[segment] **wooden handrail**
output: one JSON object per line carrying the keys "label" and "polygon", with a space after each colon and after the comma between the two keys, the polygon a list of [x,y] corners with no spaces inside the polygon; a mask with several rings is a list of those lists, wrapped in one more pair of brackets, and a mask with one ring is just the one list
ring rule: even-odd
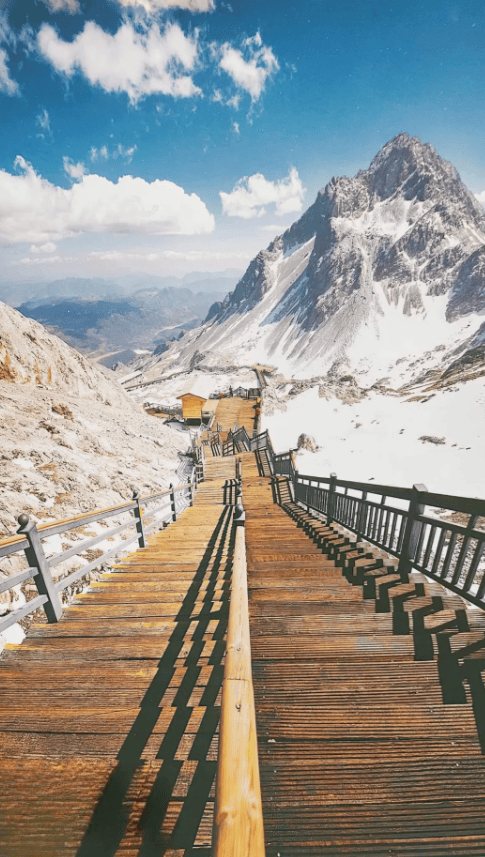
{"label": "wooden handrail", "polygon": [[264,857],[265,852],[254,699],[251,666],[246,556],[244,526],[238,525],[236,531],[235,549],[222,696],[213,844],[213,857]]}

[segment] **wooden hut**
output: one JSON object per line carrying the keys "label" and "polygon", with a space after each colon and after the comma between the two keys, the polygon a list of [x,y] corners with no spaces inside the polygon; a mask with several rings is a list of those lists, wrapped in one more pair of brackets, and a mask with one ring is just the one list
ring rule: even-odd
{"label": "wooden hut", "polygon": [[192,422],[196,422],[200,424],[202,417],[202,410],[207,399],[197,394],[191,392],[187,392],[177,397],[182,403],[182,413],[184,420]]}
{"label": "wooden hut", "polygon": [[203,412],[208,401],[213,387],[213,381],[209,378],[198,378],[188,387],[180,393],[177,397],[182,402],[182,411],[183,419],[190,424],[201,424],[203,417]]}

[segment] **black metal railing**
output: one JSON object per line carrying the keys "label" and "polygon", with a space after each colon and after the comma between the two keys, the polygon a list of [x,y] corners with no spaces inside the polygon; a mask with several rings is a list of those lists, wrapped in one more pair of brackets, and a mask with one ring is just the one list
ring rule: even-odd
{"label": "black metal railing", "polygon": [[332,473],[328,478],[300,474],[296,471],[293,451],[275,455],[269,434],[266,430],[250,441],[250,449],[260,452],[264,450],[272,473],[275,477],[286,476],[294,501],[311,513],[323,516],[328,524],[334,522],[356,534],[358,539],[362,539],[399,559],[398,571],[404,579],[414,569],[438,581],[470,602],[485,609],[485,500],[427,492],[425,485],[415,485],[411,488],[378,485],[339,479]]}

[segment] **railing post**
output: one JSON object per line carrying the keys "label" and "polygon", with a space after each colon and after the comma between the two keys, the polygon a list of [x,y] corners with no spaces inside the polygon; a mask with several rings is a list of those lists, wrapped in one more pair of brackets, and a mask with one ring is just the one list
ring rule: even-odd
{"label": "railing post", "polygon": [[427,492],[427,487],[422,484],[415,484],[413,487],[413,493],[410,501],[405,531],[399,561],[398,572],[404,580],[411,570],[414,559],[421,528],[420,522],[416,521],[416,517],[423,514],[425,509],[425,504],[422,503],[420,495]]}
{"label": "railing post", "polygon": [[27,515],[21,514],[18,519],[20,527],[17,532],[21,535],[25,535],[29,543],[29,547],[24,550],[29,567],[37,567],[38,573],[34,578],[39,594],[46,595],[48,599],[43,606],[48,622],[55,623],[61,618],[63,609],[44,551],[38,530],[34,522],[30,522]]}
{"label": "railing post", "polygon": [[142,508],[141,510],[139,491],[134,489],[133,494],[133,499],[135,503],[134,513],[136,525],[136,532],[137,530],[139,548],[146,548],[146,542],[144,528],[142,518]]}
{"label": "railing post", "polygon": [[188,485],[189,506],[193,506],[193,494],[194,492],[193,481],[189,479],[188,484]]}
{"label": "railing post", "polygon": [[364,533],[365,527],[366,512],[365,503],[367,499],[367,491],[363,490],[361,499],[362,503],[357,513],[356,530],[357,538],[359,541]]}
{"label": "railing post", "polygon": [[335,504],[335,492],[337,477],[336,473],[331,473],[330,476],[329,493],[328,497],[327,514],[327,524],[331,524],[334,518]]}
{"label": "railing post", "polygon": [[174,487],[172,483],[170,483],[170,500],[171,504],[172,522],[176,522],[177,518],[175,502],[175,494]]}

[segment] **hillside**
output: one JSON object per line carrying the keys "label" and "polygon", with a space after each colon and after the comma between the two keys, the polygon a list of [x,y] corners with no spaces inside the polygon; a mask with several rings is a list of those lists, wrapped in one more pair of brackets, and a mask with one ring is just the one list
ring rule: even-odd
{"label": "hillside", "polygon": [[[131,497],[135,487],[144,495],[167,487],[180,463],[180,454],[186,451],[188,444],[186,435],[169,431],[160,421],[145,415],[140,404],[134,403],[118,384],[110,379],[108,370],[102,370],[47,331],[39,323],[27,319],[8,306],[0,304],[0,476],[2,484],[0,499],[0,536],[13,534],[17,528],[17,516],[24,511],[37,521],[65,518],[81,512],[113,505]],[[0,607],[8,607],[8,593],[0,596]],[[0,572],[7,574],[11,566],[3,560]]]}

